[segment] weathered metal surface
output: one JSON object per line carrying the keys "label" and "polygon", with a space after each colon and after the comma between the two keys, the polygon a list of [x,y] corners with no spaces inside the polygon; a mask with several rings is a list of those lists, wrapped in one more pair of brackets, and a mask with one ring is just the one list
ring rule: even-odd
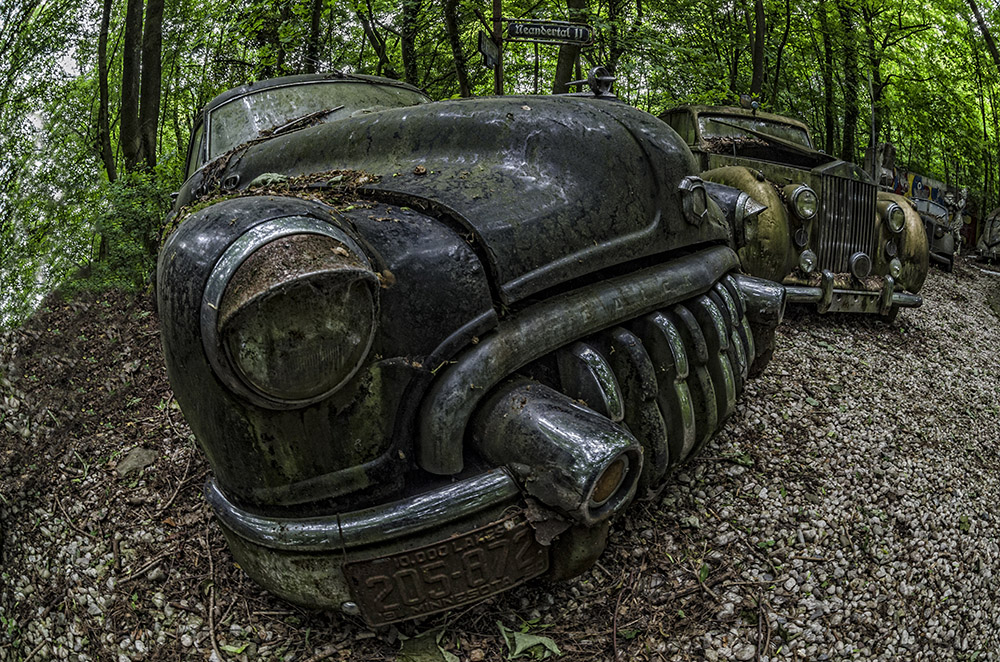
{"label": "weathered metal surface", "polygon": [[529,524],[522,515],[516,515],[463,534],[417,548],[402,550],[389,555],[346,563],[342,568],[352,596],[366,621],[372,625],[381,625],[435,613],[470,603],[511,588],[546,571],[549,566],[549,551],[537,542]]}
{"label": "weathered metal surface", "polygon": [[610,279],[535,304],[503,321],[496,332],[469,349],[437,377],[422,407],[418,460],[422,468],[435,474],[448,474],[460,472],[464,465],[463,441],[466,422],[486,391],[529,362],[578,338],[708,290],[716,280],[737,265],[737,257],[729,248],[719,247],[676,259],[627,276]]}
{"label": "weathered metal surface", "polygon": [[[818,300],[821,311],[880,312],[881,288],[866,288],[868,273],[881,277],[890,276],[890,259],[884,246],[890,242],[903,266],[899,274],[893,276],[897,287],[911,295],[891,298],[896,306],[920,305],[919,292],[928,269],[925,232],[917,232],[918,216],[910,205],[899,199],[907,220],[900,235],[891,232],[878,210],[879,203],[900,197],[878,192],[870,176],[858,167],[813,149],[805,124],[789,118],[744,109],[691,106],[672,110],[660,116],[683,136],[699,160],[704,179],[740,189],[768,208],[745,225],[745,243],[738,251],[746,272],[800,289],[824,270],[854,278],[847,287],[823,294]],[[804,184],[813,189],[819,201],[816,217],[800,221],[783,189],[791,184]],[[803,273],[799,254],[810,254],[816,262],[813,273]],[[708,134],[708,127],[725,129],[729,135]],[[852,292],[861,290],[870,293],[857,300]],[[805,301],[802,295],[794,300]]]}
{"label": "weathered metal surface", "polygon": [[[689,151],[666,126],[647,114],[611,100],[575,97],[514,97],[449,101],[344,118],[253,145],[229,160],[212,179],[219,182],[236,173],[244,183],[270,171],[296,175],[330,168],[330,164],[371,172],[379,177],[368,192],[415,208],[431,204],[457,226],[473,235],[479,255],[488,264],[501,298],[509,304],[551,286],[614,265],[698,242],[727,240],[728,228],[722,218],[713,218],[699,227],[673,224],[681,213],[677,184],[695,170]],[[203,187],[206,182],[194,179],[184,189]],[[182,203],[192,191],[181,190]]]}
{"label": "weathered metal surface", "polygon": [[[400,489],[399,452],[409,444],[396,430],[399,403],[409,383],[435,366],[415,365],[410,356],[425,357],[456,334],[481,333],[496,321],[483,268],[464,240],[445,225],[412,210],[389,209],[379,205],[338,213],[323,205],[294,198],[260,197],[229,199],[192,214],[169,239],[160,256],[158,294],[167,367],[180,406],[230,496],[249,505],[290,505],[350,494],[356,504],[358,491],[375,495]],[[253,229],[291,218],[310,219],[340,232],[351,232],[368,245],[378,247],[374,268],[395,274],[395,284],[381,289],[377,333],[372,352],[387,358],[364,368],[345,390],[311,406],[282,411],[259,407],[227,388],[204,346],[211,333],[203,330],[202,317],[213,309],[204,299],[219,259],[241,237],[252,236]],[[274,238],[272,233],[263,233],[256,246]],[[412,333],[417,324],[422,333]]]}
{"label": "weathered metal surface", "polygon": [[742,191],[767,208],[744,226],[745,245],[739,249],[741,263],[746,271],[760,277],[779,282],[793,268],[796,258],[791,242],[791,236],[794,229],[788,213],[779,193],[770,181],[758,176],[757,171],[737,166],[726,166],[704,172],[702,176],[708,181],[716,182]]}
{"label": "weathered metal surface", "polygon": [[[654,490],[672,466],[689,458],[716,430],[773,340],[785,293],[734,279],[744,220],[755,220],[762,210],[743,193],[697,179],[691,153],[662,122],[612,99],[516,97],[431,103],[406,85],[357,93],[356,85],[381,86],[379,80],[336,75],[317,78],[332,97],[309,100],[318,106],[205,165],[213,121],[255,101],[237,89],[212,102],[192,152],[191,177],[181,192],[159,263],[157,288],[168,371],[178,400],[216,475],[206,493],[240,565],[266,589],[302,605],[339,608],[378,623],[412,617],[472,601],[551,567],[552,576],[563,577],[589,568],[605,545],[609,521],[636,493]],[[525,513],[513,537],[530,540],[534,561],[521,569],[491,565],[492,579],[481,581],[464,557],[502,546],[509,510]],[[297,358],[289,363],[266,348],[273,331],[299,331],[320,337],[315,354],[334,368],[330,376]],[[273,94],[311,84],[309,77],[253,86]],[[242,356],[244,337],[266,349],[268,360]],[[265,309],[297,320],[255,319]],[[457,550],[452,542],[489,539]],[[374,98],[388,100],[376,108],[359,107]],[[436,571],[448,568],[447,589]],[[298,385],[292,372],[315,382]],[[225,133],[243,136],[249,125]]]}
{"label": "weathered metal surface", "polygon": [[[589,526],[610,518],[620,511],[632,498],[642,466],[642,455],[639,443],[626,429],[591,409],[579,404],[568,396],[533,380],[518,378],[497,388],[481,405],[472,425],[472,443],[488,462],[508,466],[528,494],[569,520]],[[601,486],[604,476],[611,484]]]}

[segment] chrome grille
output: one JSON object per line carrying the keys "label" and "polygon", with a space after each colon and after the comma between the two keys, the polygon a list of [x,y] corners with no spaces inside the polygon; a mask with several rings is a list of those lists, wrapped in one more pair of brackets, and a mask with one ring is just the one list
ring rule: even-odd
{"label": "chrome grille", "polygon": [[822,213],[819,226],[817,252],[819,267],[837,273],[848,272],[850,258],[855,252],[861,251],[873,257],[876,240],[876,225],[875,221],[877,192],[875,184],[831,176],[823,176]]}

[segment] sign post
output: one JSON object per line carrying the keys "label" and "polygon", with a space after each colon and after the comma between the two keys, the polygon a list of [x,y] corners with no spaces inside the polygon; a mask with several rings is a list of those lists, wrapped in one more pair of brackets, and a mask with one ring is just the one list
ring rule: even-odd
{"label": "sign post", "polygon": [[492,0],[492,26],[486,25],[485,17],[476,12],[484,26],[489,32],[479,31],[478,49],[483,57],[483,64],[494,69],[494,93],[501,96],[504,92],[503,75],[503,46],[504,42],[503,23],[507,23],[507,41],[533,43],[535,47],[536,71],[536,89],[537,87],[537,44],[588,46],[592,45],[594,40],[594,28],[588,24],[560,21],[503,19],[502,14],[502,0]]}
{"label": "sign post", "polygon": [[493,0],[492,6],[493,8],[493,39],[497,52],[496,65],[494,69],[494,90],[496,95],[503,95],[503,44],[501,6],[502,0]]}

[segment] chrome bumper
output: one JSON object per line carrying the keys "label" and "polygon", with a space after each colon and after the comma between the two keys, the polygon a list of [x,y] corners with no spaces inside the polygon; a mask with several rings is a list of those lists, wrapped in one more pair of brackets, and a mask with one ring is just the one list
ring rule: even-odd
{"label": "chrome bumper", "polygon": [[353,560],[380,557],[465,533],[501,519],[507,511],[519,509],[524,506],[520,490],[512,477],[504,469],[498,468],[419,495],[357,511],[314,517],[267,517],[242,508],[226,498],[213,478],[206,483],[205,495],[225,534],[236,561],[257,582],[269,591],[291,602],[317,608],[338,609],[353,616],[359,612],[343,572],[343,564]]}
{"label": "chrome bumper", "polygon": [[788,302],[816,304],[819,312],[845,312],[887,314],[894,307],[919,307],[922,303],[922,299],[919,295],[895,291],[895,280],[890,276],[886,276],[884,285],[880,291],[855,290],[834,287],[834,275],[828,271],[824,271],[821,276],[821,283],[820,287],[795,285],[785,285]]}

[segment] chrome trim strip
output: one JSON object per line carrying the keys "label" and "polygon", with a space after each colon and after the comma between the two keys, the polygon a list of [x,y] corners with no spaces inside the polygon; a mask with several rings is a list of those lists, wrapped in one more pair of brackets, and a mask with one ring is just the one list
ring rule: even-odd
{"label": "chrome trim strip", "polygon": [[479,402],[492,387],[524,365],[572,341],[611,326],[706,292],[726,273],[739,267],[739,258],[729,247],[720,246],[710,248],[631,274],[596,283],[533,305],[501,322],[496,332],[472,347],[437,378],[428,393],[421,410],[418,446],[418,465],[432,473],[446,475],[460,472],[464,466],[463,445],[467,423]]}
{"label": "chrome trim strip", "polygon": [[205,495],[215,514],[227,528],[253,544],[279,550],[340,552],[355,547],[389,542],[442,527],[453,522],[520,499],[521,493],[513,478],[501,467],[420,495],[354,512],[304,518],[286,518],[262,516],[243,509],[229,501],[219,488],[213,477],[205,485]]}

